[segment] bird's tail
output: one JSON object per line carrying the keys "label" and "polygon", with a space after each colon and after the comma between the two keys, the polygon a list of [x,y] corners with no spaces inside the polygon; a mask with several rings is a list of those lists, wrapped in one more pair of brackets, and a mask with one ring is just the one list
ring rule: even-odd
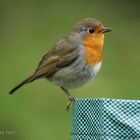
{"label": "bird's tail", "polygon": [[17,90],[24,85],[33,81],[37,78],[33,76],[35,75],[32,75],[26,79],[13,88],[9,93],[10,94],[12,94]]}

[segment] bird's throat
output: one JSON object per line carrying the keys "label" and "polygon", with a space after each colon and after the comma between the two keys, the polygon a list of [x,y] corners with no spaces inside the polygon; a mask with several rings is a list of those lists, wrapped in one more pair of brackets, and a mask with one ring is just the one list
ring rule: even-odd
{"label": "bird's throat", "polygon": [[91,35],[87,35],[85,36],[83,41],[83,45],[85,48],[85,53],[84,58],[86,62],[88,65],[93,67],[94,66],[99,62],[102,61],[102,49],[104,41],[104,35],[102,34],[95,34]]}

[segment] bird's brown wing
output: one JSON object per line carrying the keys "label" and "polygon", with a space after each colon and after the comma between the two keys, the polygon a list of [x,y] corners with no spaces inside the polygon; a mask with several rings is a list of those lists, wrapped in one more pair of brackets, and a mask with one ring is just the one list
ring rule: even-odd
{"label": "bird's brown wing", "polygon": [[40,62],[34,74],[33,75],[33,76],[31,81],[36,79],[49,76],[59,70],[69,65],[73,62],[75,61],[75,60],[79,55],[79,51],[78,47],[68,46],[70,47],[64,46],[60,46],[60,49],[59,46],[57,46],[47,54],[43,56],[41,61]]}

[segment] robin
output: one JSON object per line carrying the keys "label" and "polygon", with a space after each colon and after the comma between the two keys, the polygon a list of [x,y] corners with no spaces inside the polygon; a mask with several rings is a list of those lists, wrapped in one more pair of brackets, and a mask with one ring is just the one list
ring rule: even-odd
{"label": "robin", "polygon": [[58,41],[50,51],[43,56],[41,61],[39,62],[38,66],[33,74],[13,88],[9,93],[12,94],[18,89],[24,85],[33,81],[37,79],[44,78],[48,79],[48,80],[57,85],[63,90],[65,94],[68,98],[68,101],[66,109],[69,110],[71,104],[75,99],[74,97],[70,95],[68,89],[73,88],[79,87],[83,85],[89,81],[94,78],[101,68],[102,62],[102,53],[104,41],[104,33],[112,31],[111,30],[111,28],[105,28],[103,24],[97,20],[92,18],[85,18],[77,24],[73,30],[67,35]]}

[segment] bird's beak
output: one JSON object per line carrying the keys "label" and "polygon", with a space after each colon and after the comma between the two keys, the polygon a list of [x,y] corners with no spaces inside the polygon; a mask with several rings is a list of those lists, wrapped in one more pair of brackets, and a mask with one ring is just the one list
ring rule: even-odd
{"label": "bird's beak", "polygon": [[104,33],[112,31],[113,30],[109,27],[105,27],[102,31],[102,33]]}

